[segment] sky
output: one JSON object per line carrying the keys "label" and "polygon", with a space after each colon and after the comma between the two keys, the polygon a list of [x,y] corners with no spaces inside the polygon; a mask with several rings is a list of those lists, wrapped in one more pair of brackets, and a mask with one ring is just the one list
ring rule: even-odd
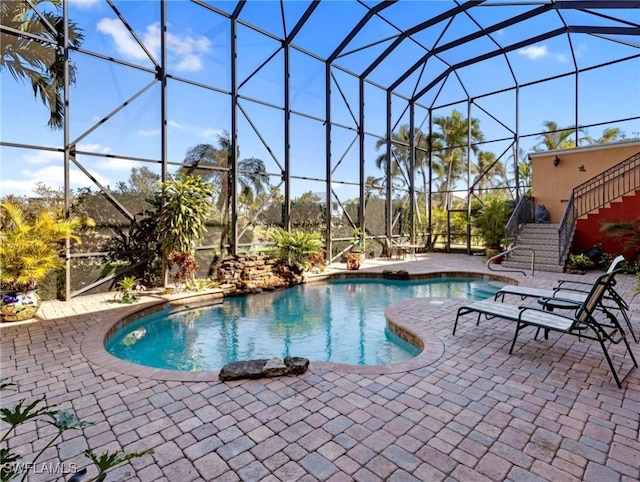
{"label": "sky", "polygon": [[[445,105],[434,115],[449,115],[453,107],[466,113],[467,103],[448,104],[474,96],[471,115],[478,118],[486,139],[505,139],[518,121],[525,152],[536,146],[543,122],[551,119],[563,127],[574,125],[576,98],[581,126],[640,116],[640,61],[636,59],[592,70],[592,66],[640,53],[640,38],[584,35],[572,34],[548,39],[474,66],[465,67],[424,93],[416,110],[416,124],[427,130],[427,107]],[[78,150],[103,156],[79,155],[78,159],[98,183],[112,187],[128,178],[132,168],[146,166],[159,174],[161,90],[154,78],[150,55],[159,60],[160,44],[159,3],[153,0],[113,2],[149,52],[143,51],[113,10],[103,0],[70,0],[68,16],[84,30],[83,49],[120,61],[115,63],[82,53],[72,53],[78,77],[70,92],[70,141],[75,141]],[[219,135],[230,130],[231,46],[229,23],[224,17],[186,0],[168,1],[168,74],[211,87],[205,89],[176,80],[168,80],[168,155],[170,162],[181,162],[190,148],[202,143],[216,144]],[[354,1],[322,1],[293,42],[304,50],[291,50],[290,103],[293,110],[312,117],[291,115],[291,174],[305,179],[325,177],[325,66],[304,51],[327,58],[364,14],[365,8]],[[284,58],[279,42],[240,24],[237,32],[238,72],[240,101],[238,130],[240,158],[262,158],[276,185],[284,164]],[[0,194],[30,195],[38,181],[54,189],[63,185],[63,160],[59,152],[11,147],[5,143],[62,148],[63,132],[47,129],[48,111],[27,86],[2,69],[0,73]],[[495,49],[495,44],[510,45],[561,26],[563,21],[573,25],[640,25],[640,10],[596,12],[632,23],[624,23],[586,12],[552,12],[518,26],[500,28],[490,35],[430,57],[424,70],[417,69],[395,90],[406,97],[422,90],[450,65]],[[425,54],[424,46],[442,45],[532,8],[529,2],[511,2],[514,6],[474,8],[470,17],[462,14],[449,24],[442,22],[405,40],[370,73],[369,80],[387,87]],[[401,1],[382,12],[383,18],[374,18],[345,48],[335,63],[352,72],[360,73],[389,47],[399,32],[455,6],[451,1]],[[331,132],[333,187],[342,200],[358,195],[353,183],[358,182],[358,154],[354,131],[358,114],[358,79],[338,69],[332,69],[332,118],[337,124]],[[283,13],[278,2],[249,0],[240,18],[278,36],[291,30],[309,2],[286,0]],[[383,152],[375,146],[386,130],[385,91],[371,84],[365,87],[365,175],[380,177],[374,159]],[[639,136],[640,120],[590,127],[588,134],[597,138],[606,127],[619,126],[627,137]],[[392,98],[392,122],[395,127],[409,122],[405,99]],[[526,85],[539,79],[574,71],[571,44],[581,70],[577,96],[575,75],[540,84]],[[323,181],[293,180],[292,195],[325,190]],[[86,174],[73,166],[70,181],[73,189],[96,186]],[[508,148],[510,141],[498,140],[482,147],[499,155]],[[516,118],[514,89],[484,98],[486,92],[511,88],[520,84],[518,103],[520,115]],[[209,1],[215,7],[230,13],[236,2]],[[117,110],[113,117],[94,128],[97,123]],[[147,70],[133,69],[125,64],[136,64]],[[113,158],[118,156],[154,162]],[[251,101],[258,98],[269,105]]]}

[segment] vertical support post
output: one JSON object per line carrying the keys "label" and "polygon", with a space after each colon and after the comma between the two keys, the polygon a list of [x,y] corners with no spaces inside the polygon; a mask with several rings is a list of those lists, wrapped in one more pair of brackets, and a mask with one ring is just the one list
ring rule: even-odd
{"label": "vertical support post", "polygon": [[392,113],[391,108],[392,104],[391,99],[391,91],[387,90],[386,93],[386,134],[387,138],[386,153],[386,162],[385,169],[386,189],[385,212],[385,232],[388,239],[391,239],[392,233],[392,179],[391,175],[392,151]]}
{"label": "vertical support post", "polygon": [[[519,143],[520,136],[519,134],[520,130],[519,126],[520,118],[519,106],[520,96],[520,89],[519,85],[516,85],[515,92],[515,130],[516,132],[515,137],[514,166],[515,197],[516,205],[517,205],[520,198],[519,169],[519,165],[520,161],[519,156],[520,152]],[[524,218],[528,220],[528,217]]]}
{"label": "vertical support post", "polygon": [[[69,218],[70,214],[70,160],[71,153],[69,125],[69,113],[70,109],[69,100],[69,43],[68,39],[69,33],[68,2],[63,2],[63,33],[56,32],[58,42],[57,49],[62,46],[64,59],[63,66],[63,88],[64,104],[63,109],[64,115],[63,126],[64,162],[64,177],[63,181],[64,185],[64,214],[65,218]],[[71,256],[70,239],[65,239],[65,285],[64,292],[66,301],[71,300]]]}
{"label": "vertical support post", "polygon": [[325,196],[327,212],[326,226],[327,232],[325,242],[326,256],[327,260],[331,260],[333,256],[332,249],[332,233],[331,210],[332,196],[331,187],[332,177],[331,154],[331,136],[332,132],[331,119],[331,65],[329,61],[325,61],[325,163],[326,177]]}
{"label": "vertical support post", "polygon": [[471,155],[472,127],[471,116],[472,112],[471,107],[473,103],[473,99],[469,99],[467,106],[467,120],[468,124],[467,143],[467,199],[466,208],[467,214],[466,231],[467,243],[466,250],[467,254],[472,254],[471,245]]}
{"label": "vertical support post", "polygon": [[[160,68],[157,75],[160,82],[161,132],[161,178],[162,182],[167,181],[168,177],[168,116],[167,93],[167,80],[166,69],[168,60],[167,55],[167,9],[166,0],[160,2],[161,41],[160,60]],[[166,254],[162,249],[162,272],[163,286],[168,286],[169,274],[166,258]],[[161,203],[164,206],[165,201],[163,193]]]}
{"label": "vertical support post", "polygon": [[410,119],[409,120],[409,129],[410,133],[409,148],[409,200],[410,240],[410,244],[415,244],[415,204],[416,206],[415,197],[415,158],[416,154],[415,135],[415,105],[413,101],[410,101],[409,112]]}
{"label": "vertical support post", "polygon": [[289,86],[290,88],[290,52],[289,43],[283,43],[284,55],[284,109],[284,164],[285,168],[284,177],[284,197],[283,222],[283,227],[286,231],[290,231],[291,227],[291,195],[290,168],[291,162],[290,129],[291,119]]}
{"label": "vertical support post", "polygon": [[579,71],[576,67],[575,76],[575,96],[574,100],[575,104],[575,112],[574,110],[575,118],[575,146],[579,148],[579,108],[578,104],[579,100]]}
{"label": "vertical support post", "polygon": [[430,107],[428,114],[429,114],[429,169],[429,193],[427,201],[428,211],[428,235],[427,246],[430,252],[433,250],[433,223],[432,212],[433,204],[432,206],[433,168],[433,111]]}
{"label": "vertical support post", "polygon": [[365,185],[366,181],[364,149],[364,82],[364,78],[360,77],[359,80],[359,127],[358,131],[359,141],[359,200],[358,221],[362,232],[366,234],[366,209],[365,205],[366,193]]}
{"label": "vertical support post", "polygon": [[[231,254],[236,255],[238,242],[237,241],[237,182],[238,146],[238,125],[237,121],[238,107],[237,62],[237,16],[231,17],[231,112],[231,152],[228,156],[228,160],[231,164],[228,172],[228,185],[231,189],[231,197],[230,201],[231,205]],[[223,229],[228,228],[223,225]]]}

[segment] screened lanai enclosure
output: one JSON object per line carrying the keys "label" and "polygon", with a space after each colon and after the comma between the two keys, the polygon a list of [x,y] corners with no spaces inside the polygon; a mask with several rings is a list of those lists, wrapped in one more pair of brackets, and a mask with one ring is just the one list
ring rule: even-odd
{"label": "screened lanai enclosure", "polygon": [[98,223],[83,244],[68,247],[67,297],[102,289],[120,271],[144,261],[158,206],[158,182],[181,172],[200,175],[216,185],[215,206],[198,256],[203,276],[219,257],[262,248],[271,227],[320,232],[326,240],[326,260],[335,262],[350,247],[355,227],[366,232],[368,255],[381,256],[388,240],[402,235],[426,249],[460,250],[469,254],[478,242],[470,221],[471,211],[493,196],[516,201],[530,191],[530,152],[640,136],[640,1],[504,1],[500,0],[444,1],[305,1],[26,0],[2,3],[2,75],[1,192],[3,200],[18,200],[28,206],[57,205],[68,214],[89,215]]}

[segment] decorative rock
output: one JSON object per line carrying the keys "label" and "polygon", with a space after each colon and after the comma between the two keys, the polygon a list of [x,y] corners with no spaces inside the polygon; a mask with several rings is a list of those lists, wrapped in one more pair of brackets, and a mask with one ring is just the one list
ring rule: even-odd
{"label": "decorative rock", "polygon": [[296,375],[304,374],[307,370],[309,365],[309,360],[305,358],[299,357],[285,357],[284,364],[289,368],[289,374]]}
{"label": "decorative rock", "polygon": [[390,271],[392,270],[385,270],[381,273],[383,274],[383,278],[389,279],[400,280],[408,280],[410,279],[409,274],[406,270]]}
{"label": "decorative rock", "polygon": [[264,377],[271,377],[282,376],[288,374],[288,368],[281,359],[277,358],[272,358],[266,362],[263,368],[262,372]]}
{"label": "decorative rock", "polygon": [[263,378],[262,370],[268,360],[266,359],[258,359],[260,360],[239,361],[223,366],[219,374],[220,380],[250,379]]}
{"label": "decorative rock", "polygon": [[236,362],[223,366],[219,373],[219,379],[223,381],[229,380],[262,378],[289,375],[299,375],[305,373],[309,365],[309,360],[301,357],[286,357],[284,361],[278,358],[243,361]]}

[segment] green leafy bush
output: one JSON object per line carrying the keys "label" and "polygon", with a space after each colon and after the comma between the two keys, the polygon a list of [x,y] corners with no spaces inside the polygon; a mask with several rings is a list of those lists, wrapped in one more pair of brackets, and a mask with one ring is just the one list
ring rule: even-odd
{"label": "green leafy bush", "polygon": [[310,260],[323,252],[323,241],[321,237],[318,233],[306,233],[302,231],[296,231],[288,232],[281,228],[275,228],[267,233],[269,238],[277,245],[277,256],[287,264],[292,266],[296,266],[302,269],[308,269],[311,265]]}

